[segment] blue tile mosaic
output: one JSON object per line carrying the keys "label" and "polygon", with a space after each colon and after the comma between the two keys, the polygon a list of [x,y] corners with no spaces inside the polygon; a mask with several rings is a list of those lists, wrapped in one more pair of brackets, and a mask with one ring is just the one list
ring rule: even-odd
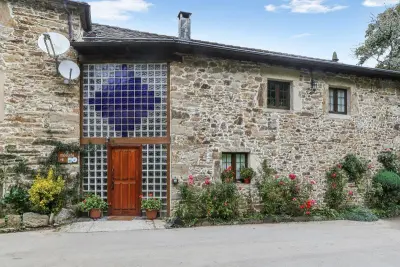
{"label": "blue tile mosaic", "polygon": [[[167,132],[166,114],[167,108],[167,64],[96,64],[94,65],[84,65],[84,72],[83,96],[84,110],[95,111],[93,112],[85,112],[83,119],[83,137],[159,137],[166,136]],[[100,121],[101,130],[92,131],[90,127],[90,119],[100,119],[105,119]],[[98,77],[98,79],[88,79],[84,77]]]}

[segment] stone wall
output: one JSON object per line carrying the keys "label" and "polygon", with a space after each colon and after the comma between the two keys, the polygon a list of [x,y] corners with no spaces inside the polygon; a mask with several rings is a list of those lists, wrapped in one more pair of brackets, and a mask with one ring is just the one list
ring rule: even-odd
{"label": "stone wall", "polygon": [[[182,63],[178,62],[171,64],[171,102],[172,122],[171,127],[172,153],[171,157],[172,167],[171,176],[186,180],[190,173],[200,179],[206,175],[218,180],[221,170],[221,152],[249,152],[249,165],[257,170],[262,159],[267,159],[280,175],[286,175],[292,172],[303,178],[313,178],[318,182],[318,188],[315,194],[318,199],[322,199],[325,175],[325,171],[349,153],[356,153],[372,161],[373,165],[378,169],[377,154],[385,147],[398,147],[400,143],[399,129],[400,119],[400,108],[399,104],[400,84],[395,82],[359,77],[326,73],[313,73],[314,78],[317,82],[317,90],[310,89],[310,73],[306,70],[299,70],[252,63],[193,57],[187,56]],[[274,110],[266,108],[266,89],[268,79],[291,82],[291,110]],[[334,115],[328,113],[328,93],[329,85],[348,89],[349,94],[348,115]],[[176,189],[172,189],[172,201],[177,199]]]}
{"label": "stone wall", "polygon": [[[39,159],[45,157],[52,151],[52,147],[44,143],[49,140],[55,140],[67,143],[79,142],[79,82],[69,86],[64,84],[62,77],[56,73],[56,66],[54,61],[37,47],[37,40],[40,34],[51,31],[61,33],[68,38],[68,25],[66,12],[62,6],[62,1],[38,0],[40,1],[16,0],[8,1],[0,0],[0,70],[4,75],[4,119],[0,121],[0,169],[4,170],[8,166],[12,166],[16,161],[26,159],[30,164],[35,165]],[[72,16],[75,39],[80,39],[82,35],[79,14],[75,9]],[[65,58],[76,59],[75,52],[71,49],[61,59]],[[75,171],[79,168],[75,166]]]}

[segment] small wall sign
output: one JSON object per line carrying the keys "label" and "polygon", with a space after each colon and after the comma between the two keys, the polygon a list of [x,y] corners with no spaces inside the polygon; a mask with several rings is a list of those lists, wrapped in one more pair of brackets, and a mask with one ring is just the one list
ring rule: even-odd
{"label": "small wall sign", "polygon": [[78,164],[79,154],[78,152],[58,152],[58,162],[64,164]]}

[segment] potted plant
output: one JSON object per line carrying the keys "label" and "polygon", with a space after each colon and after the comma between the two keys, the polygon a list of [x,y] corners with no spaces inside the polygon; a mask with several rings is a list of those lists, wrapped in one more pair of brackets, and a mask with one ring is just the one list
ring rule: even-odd
{"label": "potted plant", "polygon": [[158,211],[160,210],[162,205],[161,200],[157,198],[153,198],[153,194],[149,194],[149,196],[147,199],[143,199],[143,197],[141,194],[140,198],[142,198],[141,205],[142,209],[146,210],[146,215],[147,219],[152,220],[154,220],[157,216]]}
{"label": "potted plant", "polygon": [[92,194],[88,196],[80,203],[79,202],[79,207],[82,211],[89,212],[89,217],[95,220],[96,220],[102,217],[102,211],[107,209],[108,207],[107,203],[99,196],[97,195]]}
{"label": "potted plant", "polygon": [[241,168],[240,173],[241,177],[243,180],[245,184],[250,184],[251,180],[254,176],[255,175],[255,171],[251,168],[250,167],[246,168]]}
{"label": "potted plant", "polygon": [[234,177],[235,175],[234,171],[233,171],[231,166],[228,167],[228,168],[224,170],[221,174],[221,180],[226,183],[229,183],[234,181]]}

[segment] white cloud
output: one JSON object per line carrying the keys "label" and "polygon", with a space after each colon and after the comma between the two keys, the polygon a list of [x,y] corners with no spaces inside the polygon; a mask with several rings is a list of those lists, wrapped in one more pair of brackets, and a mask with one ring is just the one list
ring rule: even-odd
{"label": "white cloud", "polygon": [[296,13],[326,13],[341,10],[347,8],[347,6],[339,5],[329,5],[325,4],[326,0],[290,0],[288,4],[283,4],[278,6],[270,5],[264,7],[268,11],[274,11],[277,9],[290,9],[291,12]]}
{"label": "white cloud", "polygon": [[293,35],[289,38],[293,39],[295,39],[311,36],[312,34],[310,33],[303,33],[299,34]]}
{"label": "white cloud", "polygon": [[266,11],[272,12],[276,11],[277,6],[270,4],[268,5],[266,5],[265,8]]}
{"label": "white cloud", "polygon": [[363,3],[364,6],[371,7],[377,7],[382,6],[395,4],[400,3],[399,0],[365,0]]}
{"label": "white cloud", "polygon": [[148,2],[145,0],[108,0],[104,1],[92,1],[88,3],[91,5],[92,11],[92,15],[93,19],[112,20],[118,20],[122,21],[129,20],[131,16],[130,17],[130,12],[146,12],[153,4]]}

